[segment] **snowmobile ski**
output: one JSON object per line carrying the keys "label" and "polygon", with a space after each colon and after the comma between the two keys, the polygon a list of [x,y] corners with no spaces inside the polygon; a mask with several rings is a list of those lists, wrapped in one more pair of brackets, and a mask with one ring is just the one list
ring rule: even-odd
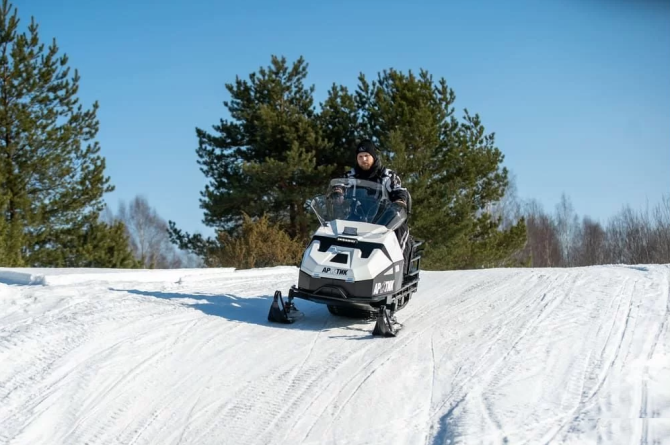
{"label": "snowmobile ski", "polygon": [[292,300],[293,300],[292,296],[289,296],[289,301],[285,304],[280,290],[276,290],[274,295],[272,304],[268,316],[268,321],[290,324],[303,317],[305,315],[300,311],[298,310]]}
{"label": "snowmobile ski", "polygon": [[389,315],[389,310],[384,306],[380,306],[378,312],[375,326],[372,333],[373,336],[391,337],[395,337],[400,329],[402,328],[402,325],[396,321],[394,316]]}

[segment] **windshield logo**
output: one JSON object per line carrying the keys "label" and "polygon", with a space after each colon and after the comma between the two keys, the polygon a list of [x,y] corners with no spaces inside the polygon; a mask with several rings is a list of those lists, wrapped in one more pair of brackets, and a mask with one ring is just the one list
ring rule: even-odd
{"label": "windshield logo", "polygon": [[337,240],[338,242],[342,242],[352,244],[356,244],[357,240],[348,238],[338,237]]}

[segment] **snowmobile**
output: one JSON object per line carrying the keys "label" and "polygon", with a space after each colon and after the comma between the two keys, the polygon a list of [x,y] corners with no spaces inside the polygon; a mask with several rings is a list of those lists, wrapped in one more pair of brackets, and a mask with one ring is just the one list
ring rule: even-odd
{"label": "snowmobile", "polygon": [[406,206],[391,202],[386,188],[381,184],[367,180],[348,178],[340,178],[331,180],[326,194],[318,195],[308,202],[320,222],[303,254],[299,272],[298,283],[289,289],[287,303],[283,300],[281,290],[276,290],[268,317],[269,322],[292,323],[304,315],[295,306],[294,299],[298,298],[326,305],[331,314],[349,317],[377,317],[372,336],[395,337],[399,325],[395,319],[395,313],[406,306],[418,286],[423,241],[415,240],[407,231],[403,239],[399,240],[395,231],[406,221],[411,210],[411,199]]}

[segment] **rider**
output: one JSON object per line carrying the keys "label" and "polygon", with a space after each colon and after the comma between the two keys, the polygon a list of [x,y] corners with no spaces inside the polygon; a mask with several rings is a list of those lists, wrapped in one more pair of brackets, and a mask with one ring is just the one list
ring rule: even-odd
{"label": "rider", "polygon": [[[407,204],[411,198],[406,188],[402,187],[400,179],[396,172],[383,166],[378,156],[376,145],[370,139],[365,139],[358,144],[356,148],[356,166],[347,172],[345,177],[374,181],[383,185],[389,193],[390,200],[395,203],[402,205],[407,211]],[[407,257],[409,245],[408,240],[408,232],[407,220],[402,225],[395,230],[396,235],[399,241],[407,263]]]}

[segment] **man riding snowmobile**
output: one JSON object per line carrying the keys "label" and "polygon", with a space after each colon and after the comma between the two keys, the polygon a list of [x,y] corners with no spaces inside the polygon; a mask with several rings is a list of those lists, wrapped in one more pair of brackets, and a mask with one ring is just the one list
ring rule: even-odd
{"label": "man riding snowmobile", "polygon": [[372,336],[394,336],[400,326],[393,315],[408,304],[413,293],[417,291],[423,242],[414,239],[409,234],[407,223],[412,204],[410,193],[402,187],[398,175],[380,163],[374,143],[366,139],[357,145],[357,165],[343,177],[331,179],[325,194],[312,197],[310,205],[320,222],[304,252],[299,269],[298,283],[289,289],[288,302],[284,303],[280,289],[275,292],[268,318],[271,322],[292,323],[303,315],[295,306],[294,299],[299,298],[327,305],[329,311],[334,315],[360,318],[377,317]]}
{"label": "man riding snowmobile", "polygon": [[[402,187],[400,178],[395,171],[383,166],[377,152],[377,148],[373,141],[366,139],[358,144],[356,148],[356,166],[347,172],[345,177],[373,181],[381,184],[388,190],[391,201],[404,206],[408,213],[411,211],[407,204],[411,202],[411,197],[407,189]],[[409,233],[407,221],[394,231],[402,248],[406,264],[408,264],[411,244],[409,241]],[[337,201],[342,199],[343,189],[335,186],[332,191],[333,199]]]}

